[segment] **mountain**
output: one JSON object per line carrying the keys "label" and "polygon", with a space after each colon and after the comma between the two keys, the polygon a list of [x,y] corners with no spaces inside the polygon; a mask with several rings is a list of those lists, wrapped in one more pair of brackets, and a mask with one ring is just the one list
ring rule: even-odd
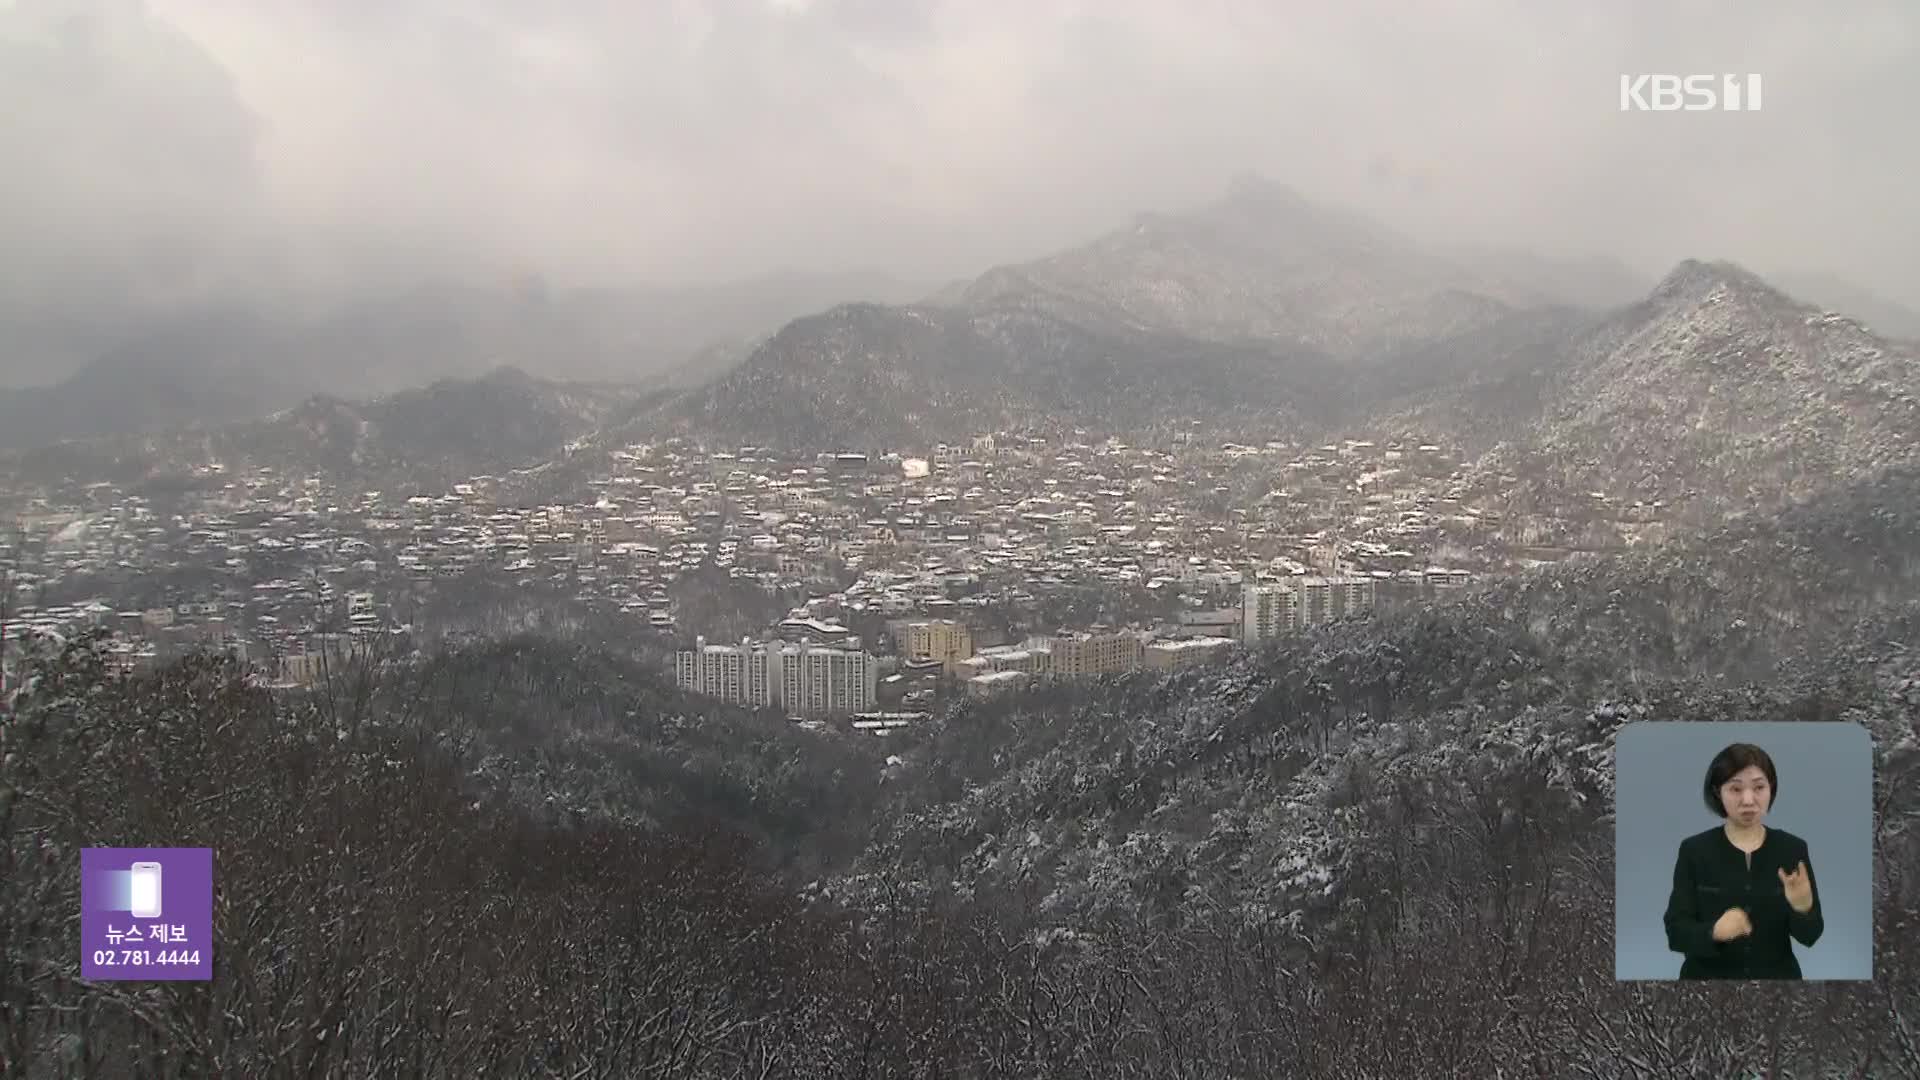
{"label": "mountain", "polygon": [[964,308],[1040,310],[1070,321],[1157,331],[1209,342],[1258,342],[1290,349],[1306,349],[1350,360],[1368,360],[1411,343],[1435,341],[1487,326],[1519,309],[1577,300],[1545,287],[1542,279],[1482,255],[1466,260],[1437,255],[1368,217],[1308,200],[1288,187],[1257,177],[1238,178],[1223,198],[1184,214],[1143,213],[1130,226],[1076,249],[1024,264],[994,268],[972,283],[958,299]]}
{"label": "mountain", "polygon": [[738,339],[711,343],[695,351],[684,360],[642,381],[645,386],[681,391],[695,389],[713,382],[744,362],[759,345],[761,341]]}
{"label": "mountain", "polygon": [[[195,424],[215,425],[258,418],[321,392],[349,398],[387,394],[441,377],[473,377],[502,365],[513,365],[554,378],[638,380],[666,371],[714,343],[758,340],[792,318],[851,300],[902,301],[921,293],[921,286],[870,273],[818,274],[787,273],[732,284],[648,289],[558,291],[530,282],[493,286],[434,283],[312,311],[226,305],[151,317],[117,316],[117,341],[78,370],[46,385],[0,391],[0,447],[21,448],[105,435],[150,433]],[[0,346],[0,368],[11,370],[33,359]],[[34,340],[43,346],[54,331],[39,326]]]}
{"label": "mountain", "polygon": [[957,307],[964,304],[967,291],[972,284],[972,279],[961,278],[950,281],[928,294],[919,301],[920,306]]}
{"label": "mountain", "polygon": [[720,379],[671,403],[662,415],[641,418],[638,428],[796,448],[884,449],[1002,429],[1069,430],[1075,426],[1152,430],[1186,418],[1205,418],[1219,425],[1248,424],[1275,430],[1299,426],[1310,403],[1330,392],[1327,363],[1313,353],[1279,354],[1270,348],[1204,343],[1139,329],[1097,327],[1033,310],[969,310],[846,305],[790,324]]}
{"label": "mountain", "polygon": [[1920,312],[1835,276],[1811,273],[1785,273],[1768,276],[1795,298],[1855,318],[1882,337],[1920,340]]}
{"label": "mountain", "polygon": [[1249,431],[1266,438],[1320,429],[1364,415],[1375,398],[1413,395],[1485,373],[1546,365],[1589,317],[1514,266],[1482,253],[1467,261],[1441,257],[1365,217],[1310,202],[1289,189],[1257,178],[1241,178],[1222,199],[1186,214],[1144,214],[1130,227],[1050,258],[990,270],[962,288],[950,286],[916,307],[852,305],[790,323],[724,376],[633,427],[817,448],[892,447],[998,428],[1054,425],[1141,430],[1201,419],[1220,431]]}
{"label": "mountain", "polygon": [[176,321],[156,328],[143,340],[117,345],[57,384],[0,391],[0,448],[25,448],[119,433],[155,431],[194,425],[211,419],[261,416],[297,399],[302,387],[297,376],[250,363],[250,358],[277,352],[280,336],[257,320],[213,318]]}
{"label": "mountain", "polygon": [[[1876,708],[1899,733],[1916,701],[1848,670],[1920,628],[1920,470],[1907,466],[1769,519],[1751,519],[1657,550],[1550,568],[1490,583],[1446,604],[1387,611],[1285,636],[1219,666],[1171,676],[1143,671],[1080,684],[1054,679],[1002,698],[964,702],[916,735],[888,784],[904,797],[883,816],[889,831],[840,887],[858,897],[880,867],[964,896],[1026,896],[1047,926],[1101,925],[1110,916],[1177,919],[1213,909],[1260,921],[1336,911],[1325,899],[1360,898],[1363,875],[1351,857],[1386,834],[1341,812],[1406,785],[1440,784],[1516,798],[1549,775],[1571,801],[1605,807],[1612,775],[1606,757],[1613,729],[1628,719],[1832,719],[1857,701],[1861,724]],[[1853,688],[1823,695],[1795,682],[1810,672]],[[1920,675],[1920,655],[1892,646],[1906,672]]]}
{"label": "mountain", "polygon": [[1489,325],[1433,341],[1413,343],[1391,351],[1376,364],[1352,371],[1353,401],[1349,413],[1333,418],[1329,427],[1388,438],[1411,434],[1442,438],[1470,454],[1480,454],[1511,434],[1514,418],[1536,416],[1543,406],[1543,395],[1568,359],[1605,318],[1588,309],[1551,306],[1518,311]]}
{"label": "mountain", "polygon": [[104,479],[127,483],[188,475],[198,468],[218,463],[227,478],[260,467],[271,467],[286,477],[316,474],[410,490],[443,491],[447,483],[538,463],[562,455],[568,443],[596,429],[638,394],[626,386],[561,383],[537,379],[515,368],[501,368],[478,378],[440,380],[425,387],[358,403],[323,394],[262,420],[207,429],[81,441],[0,455],[0,464],[19,484],[74,485]]}
{"label": "mountain", "polygon": [[1662,502],[1671,513],[1696,523],[1803,499],[1912,456],[1920,435],[1920,347],[1877,337],[1855,320],[1797,302],[1734,264],[1688,261],[1677,266],[1644,300],[1595,325],[1571,345],[1562,364],[1524,375],[1525,395],[1516,398],[1513,379],[1499,385],[1509,405],[1530,398],[1530,412],[1507,415],[1509,435],[1474,467],[1472,483],[1481,493],[1516,510],[1592,490],[1624,502]]}
{"label": "mountain", "polygon": [[448,725],[474,740],[467,749],[478,779],[497,789],[514,790],[521,805],[656,826],[680,822],[747,833],[769,842],[776,857],[816,857],[848,847],[863,831],[852,823],[867,816],[878,790],[877,749],[857,741],[820,739],[788,722],[783,712],[750,709],[689,692],[678,686],[670,668],[635,660],[628,640],[613,650],[551,636],[522,634],[437,652],[428,661],[408,667],[391,691],[455,723]]}
{"label": "mountain", "polygon": [[1482,248],[1445,252],[1448,258],[1545,306],[1562,305],[1602,311],[1629,304],[1641,298],[1655,284],[1650,277],[1637,273],[1615,259],[1600,256],[1578,257],[1550,257],[1527,251]]}
{"label": "mountain", "polygon": [[[177,1008],[164,1024],[99,1002],[81,980],[44,979],[0,1038],[33,1075],[101,1074],[103,1039],[130,1075],[275,1074],[290,1060],[312,1074],[638,1074],[680,1060],[672,1075],[1169,1077],[1562,1075],[1748,1076],[1759,1052],[1777,1075],[1871,1074],[1913,1056],[1901,1004],[1920,997],[1920,906],[1908,868],[1920,865],[1920,604],[1920,471],[1897,468],[1828,498],[1664,549],[1542,569],[1479,587],[1451,601],[1324,624],[1211,665],[1043,683],[987,699],[969,697],[884,739],[820,732],[686,695],[627,651],[519,639],[349,672],[307,692],[251,686],[241,662],[207,655],[121,678],[105,640],[78,641],[9,688],[9,753],[0,756],[1,810],[45,852],[0,877],[0,919],[24,965],[57,970],[71,946],[35,928],[71,915],[81,849],[130,821],[218,850],[231,882],[213,916],[232,1010]],[[1853,925],[1873,925],[1873,980],[1822,987],[1818,1009],[1727,1009],[1687,985],[1622,984],[1615,976],[1616,737],[1639,721],[1812,721],[1871,736],[1875,825]],[[301,1023],[238,1025],[238,1015],[293,1017]]]}

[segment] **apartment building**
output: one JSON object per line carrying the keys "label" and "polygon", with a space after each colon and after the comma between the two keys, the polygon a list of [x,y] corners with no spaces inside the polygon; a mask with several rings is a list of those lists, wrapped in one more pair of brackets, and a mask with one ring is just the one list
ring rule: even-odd
{"label": "apartment building", "polygon": [[1144,666],[1153,670],[1172,670],[1202,665],[1213,661],[1237,643],[1231,638],[1212,636],[1156,642],[1146,646],[1143,653]]}
{"label": "apartment building", "polygon": [[899,650],[908,658],[924,658],[940,661],[944,674],[953,675],[959,663],[974,655],[974,649],[971,631],[965,623],[955,620],[912,620],[896,628],[895,639]]}
{"label": "apartment building", "polygon": [[676,653],[676,680],[683,689],[750,707],[776,707],[802,714],[844,714],[868,711],[875,706],[878,678],[877,659],[864,651],[822,647],[810,643],[744,642],[738,645],[708,644],[702,636],[694,649]]}
{"label": "apartment building", "polygon": [[1138,635],[1123,631],[1103,634],[1081,633],[1054,636],[1050,641],[1054,673],[1067,676],[1090,676],[1138,669],[1142,665],[1143,643]]}
{"label": "apartment building", "polygon": [[1302,575],[1284,581],[1249,585],[1243,588],[1242,621],[1242,641],[1249,644],[1269,639],[1283,632],[1321,623],[1355,612],[1375,608],[1377,601],[1376,583],[1372,577],[1355,575],[1332,577]]}

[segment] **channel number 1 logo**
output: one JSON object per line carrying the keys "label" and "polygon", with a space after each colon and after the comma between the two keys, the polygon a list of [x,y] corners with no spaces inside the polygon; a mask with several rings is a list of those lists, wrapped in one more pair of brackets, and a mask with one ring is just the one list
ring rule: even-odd
{"label": "channel number 1 logo", "polygon": [[1621,111],[1760,111],[1762,100],[1762,80],[1759,74],[1736,75],[1622,74],[1619,78],[1619,103]]}

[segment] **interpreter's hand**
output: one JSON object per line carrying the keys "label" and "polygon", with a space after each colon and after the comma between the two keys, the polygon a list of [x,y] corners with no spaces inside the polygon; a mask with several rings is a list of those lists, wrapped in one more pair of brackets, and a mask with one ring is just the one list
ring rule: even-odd
{"label": "interpreter's hand", "polygon": [[1730,908],[1716,921],[1712,929],[1712,938],[1717,942],[1727,942],[1752,933],[1752,925],[1746,913],[1741,908]]}
{"label": "interpreter's hand", "polygon": [[1796,912],[1805,913],[1811,910],[1813,903],[1812,886],[1804,859],[1792,873],[1784,869],[1777,870],[1783,885],[1787,901]]}

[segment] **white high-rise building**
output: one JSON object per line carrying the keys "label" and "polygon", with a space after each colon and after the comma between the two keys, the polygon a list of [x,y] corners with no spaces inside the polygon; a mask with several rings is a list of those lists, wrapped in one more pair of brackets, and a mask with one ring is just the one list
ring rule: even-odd
{"label": "white high-rise building", "polygon": [[774,642],[713,645],[699,637],[694,649],[676,654],[677,682],[682,688],[730,702],[756,707],[780,707],[796,713],[852,713],[870,711],[876,703],[878,672],[875,658],[864,651]]}
{"label": "white high-rise building", "polygon": [[1242,600],[1242,641],[1250,645],[1276,636],[1281,632],[1294,629],[1301,625],[1301,599],[1299,593],[1287,586],[1275,584],[1245,585]]}
{"label": "white high-rise building", "polygon": [[789,710],[800,713],[827,713],[840,714],[868,711],[874,707],[877,684],[877,669],[873,657],[864,652],[811,646],[803,644],[782,647],[783,702]]}
{"label": "white high-rise building", "polygon": [[1283,582],[1249,585],[1243,588],[1242,619],[1242,640],[1246,645],[1271,638],[1282,632],[1329,621],[1346,614],[1373,608],[1376,604],[1375,581],[1369,576],[1322,577],[1302,575]]}

